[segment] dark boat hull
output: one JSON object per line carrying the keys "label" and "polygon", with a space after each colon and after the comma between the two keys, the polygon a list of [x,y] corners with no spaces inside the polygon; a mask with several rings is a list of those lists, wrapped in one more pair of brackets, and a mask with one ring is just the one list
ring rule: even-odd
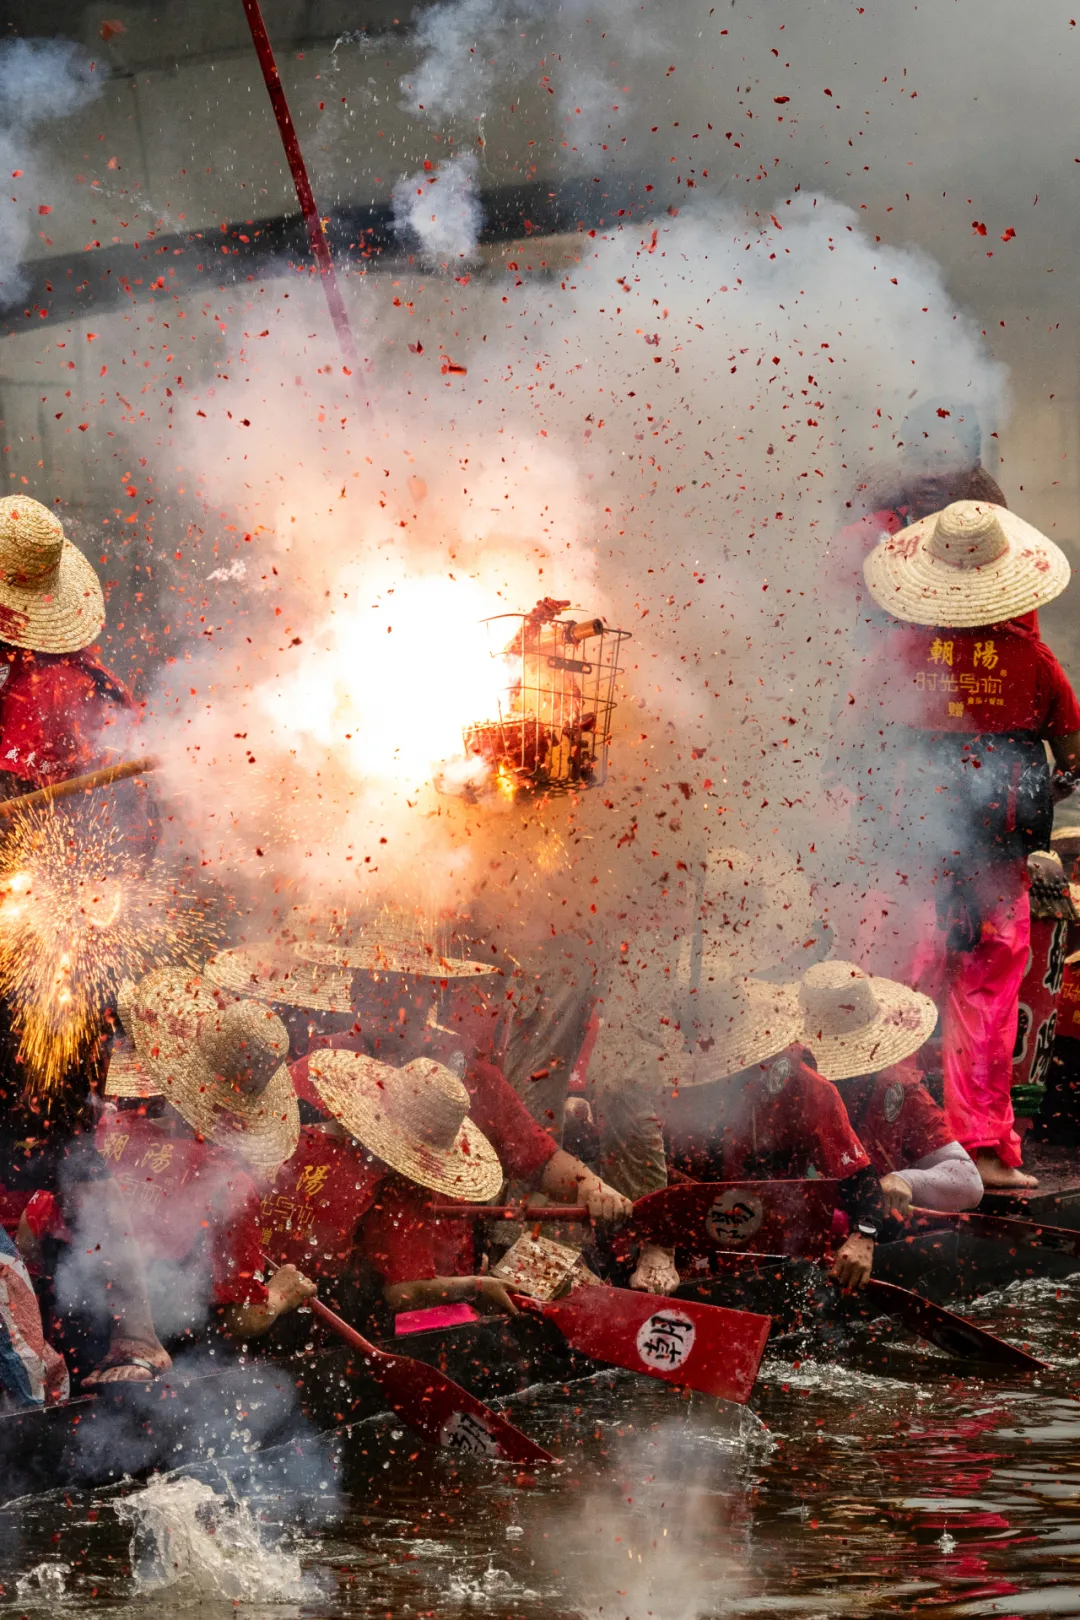
{"label": "dark boat hull", "polygon": [[[0,1415],[0,1503],[60,1486],[101,1487],[210,1459],[240,1458],[265,1448],[292,1445],[381,1418],[391,1421],[379,1386],[366,1374],[353,1350],[334,1345],[282,1361],[235,1361],[219,1366],[207,1355],[178,1362],[169,1375],[148,1385],[118,1383],[54,1408]],[[560,1335],[539,1318],[487,1318],[446,1331],[413,1334],[387,1346],[437,1367],[493,1405],[535,1384],[566,1382],[595,1374],[597,1364],[570,1353]]]}

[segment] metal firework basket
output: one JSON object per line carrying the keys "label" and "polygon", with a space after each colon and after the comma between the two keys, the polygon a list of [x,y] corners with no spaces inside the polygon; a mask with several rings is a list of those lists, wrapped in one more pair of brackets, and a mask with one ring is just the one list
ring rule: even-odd
{"label": "metal firework basket", "polygon": [[483,621],[489,637],[490,656],[504,665],[497,716],[465,727],[463,735],[466,756],[482,759],[493,769],[502,788],[554,791],[579,790],[598,785],[605,780],[621,648],[630,633],[609,627],[599,618],[577,620],[552,617],[551,612],[569,604],[542,602],[529,614],[503,614]]}

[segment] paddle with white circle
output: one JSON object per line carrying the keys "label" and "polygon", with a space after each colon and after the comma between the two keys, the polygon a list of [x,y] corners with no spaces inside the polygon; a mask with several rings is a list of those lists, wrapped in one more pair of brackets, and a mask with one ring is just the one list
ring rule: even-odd
{"label": "paddle with white circle", "polygon": [[514,1295],[518,1308],[541,1315],[561,1332],[573,1348],[583,1354],[632,1371],[735,1402],[745,1403],[752,1390],[771,1325],[770,1317],[706,1304],[616,1288],[598,1286],[577,1288],[564,1299],[543,1303],[522,1295]]}

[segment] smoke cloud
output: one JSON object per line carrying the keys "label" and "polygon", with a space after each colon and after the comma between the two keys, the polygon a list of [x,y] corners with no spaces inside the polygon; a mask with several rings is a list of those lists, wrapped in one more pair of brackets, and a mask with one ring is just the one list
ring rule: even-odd
{"label": "smoke cloud", "polygon": [[26,282],[19,264],[42,217],[50,214],[55,204],[35,148],[35,132],[45,121],[62,118],[80,110],[99,94],[103,75],[99,64],[90,62],[76,46],[65,41],[7,39],[0,42],[0,174],[4,182],[0,205],[0,309],[19,299]]}
{"label": "smoke cloud", "polygon": [[431,268],[458,268],[474,262],[483,221],[483,211],[477,191],[477,157],[471,152],[449,160],[436,172],[433,164],[426,165],[425,169],[398,182],[393,191],[394,222],[398,234],[416,251],[421,264]]}
{"label": "smoke cloud", "polygon": [[[711,202],[605,235],[580,235],[560,269],[456,286],[412,277],[367,297],[361,312],[372,406],[360,433],[316,309],[295,294],[244,316],[268,324],[273,348],[245,344],[242,366],[190,405],[179,435],[183,465],[206,468],[201,493],[217,529],[212,565],[186,587],[192,654],[167,672],[151,708],[187,850],[253,889],[296,888],[355,906],[392,896],[461,907],[485,890],[520,903],[545,934],[556,919],[623,938],[628,924],[684,933],[708,847],[731,843],[765,859],[779,842],[833,883],[844,854],[828,847],[824,768],[837,705],[859,680],[855,593],[860,560],[840,538],[879,481],[895,477],[913,409],[961,393],[989,428],[1003,411],[1005,379],[923,255],[874,242],[851,211],[823,197],[790,196],[762,215]],[[457,800],[431,788],[443,762],[461,753],[461,727],[490,714],[496,691],[483,617],[527,608],[548,594],[632,631],[608,785],[565,810]]]}

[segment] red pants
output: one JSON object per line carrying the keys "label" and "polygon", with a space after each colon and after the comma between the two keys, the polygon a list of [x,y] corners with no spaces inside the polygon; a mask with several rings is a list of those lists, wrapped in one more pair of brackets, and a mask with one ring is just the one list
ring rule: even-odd
{"label": "red pants", "polygon": [[973,952],[946,954],[937,929],[935,944],[921,949],[910,981],[936,999],[942,1014],[942,1050],[946,1115],[957,1140],[972,1154],[990,1148],[1009,1166],[1019,1167],[1022,1161],[1020,1139],[1014,1131],[1011,1095],[1020,988],[1026,970],[1030,947],[1030,921],[1026,869],[1019,864],[985,872],[978,878],[981,936]]}

